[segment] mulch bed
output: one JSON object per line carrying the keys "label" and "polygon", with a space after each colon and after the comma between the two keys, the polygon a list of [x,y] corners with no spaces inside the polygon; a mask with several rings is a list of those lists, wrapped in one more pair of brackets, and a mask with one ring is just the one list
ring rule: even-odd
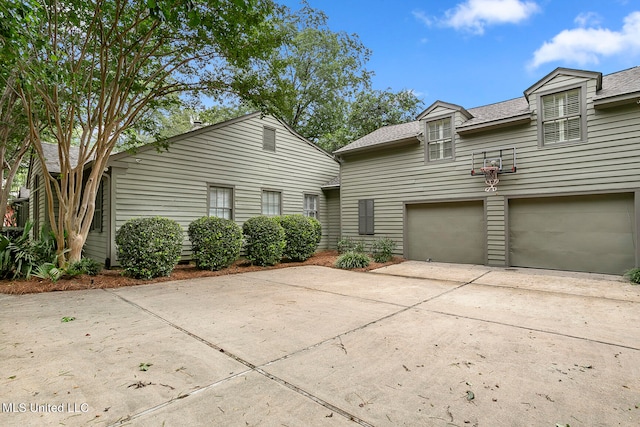
{"label": "mulch bed", "polygon": [[[76,290],[115,288],[165,282],[177,280],[185,280],[203,277],[210,277],[273,269],[312,265],[329,267],[333,267],[338,256],[337,251],[320,251],[304,262],[283,262],[274,266],[266,267],[255,266],[244,260],[238,260],[231,267],[218,271],[205,271],[196,269],[193,264],[180,264],[175,268],[170,277],[162,277],[149,280],[134,279],[129,277],[123,276],[121,271],[116,269],[110,270],[105,270],[97,276],[82,275],[67,279],[63,278],[54,283],[48,280],[36,278],[17,280],[0,280],[0,293],[11,294],[21,294]],[[400,257],[394,257],[391,261],[384,263],[377,263],[373,262],[366,268],[351,270],[354,271],[368,271],[389,265],[405,261]]]}

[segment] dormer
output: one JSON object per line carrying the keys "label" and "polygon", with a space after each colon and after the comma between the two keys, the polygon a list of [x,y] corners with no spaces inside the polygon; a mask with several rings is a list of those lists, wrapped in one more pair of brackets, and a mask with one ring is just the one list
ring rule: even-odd
{"label": "dormer", "polygon": [[430,163],[434,162],[449,161],[455,159],[456,127],[465,121],[473,117],[468,111],[459,105],[447,103],[442,101],[436,101],[417,117],[421,124],[423,131],[425,146],[425,162]]}

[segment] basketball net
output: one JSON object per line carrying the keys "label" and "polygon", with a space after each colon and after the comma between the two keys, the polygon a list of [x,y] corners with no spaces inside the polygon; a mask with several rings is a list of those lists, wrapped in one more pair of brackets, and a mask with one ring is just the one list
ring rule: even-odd
{"label": "basketball net", "polygon": [[485,178],[485,183],[488,185],[485,189],[486,192],[497,192],[497,185],[499,181],[498,175],[499,167],[493,166],[487,166],[480,169],[483,174],[484,174]]}

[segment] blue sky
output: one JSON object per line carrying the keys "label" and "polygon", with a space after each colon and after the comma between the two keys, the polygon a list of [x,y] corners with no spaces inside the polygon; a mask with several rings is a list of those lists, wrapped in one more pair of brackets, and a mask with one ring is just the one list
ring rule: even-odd
{"label": "blue sky", "polygon": [[[640,65],[640,0],[396,0],[308,0],[309,6],[326,12],[331,30],[357,34],[363,43],[373,52],[367,69],[374,71],[373,89],[412,90],[428,106],[437,100],[448,102],[471,108],[520,97],[526,89],[557,67],[563,67],[602,72],[607,74]],[[301,6],[299,0],[278,1],[296,10]]]}

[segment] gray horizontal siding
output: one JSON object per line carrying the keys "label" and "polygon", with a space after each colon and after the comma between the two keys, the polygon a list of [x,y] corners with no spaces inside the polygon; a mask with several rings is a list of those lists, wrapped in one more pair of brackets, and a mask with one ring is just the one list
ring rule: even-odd
{"label": "gray horizontal siding", "polygon": [[[303,193],[318,194],[320,220],[323,224],[323,239],[320,246],[325,248],[329,246],[330,225],[327,201],[320,187],[339,174],[339,165],[332,158],[289,132],[281,123],[271,117],[255,117],[228,126],[188,136],[173,143],[168,152],[159,153],[154,150],[146,150],[114,161],[114,181],[117,189],[116,214],[116,229],[130,218],[162,215],[178,221],[185,231],[185,243],[182,256],[190,257],[190,246],[186,234],[189,223],[198,218],[207,215],[208,185],[230,186],[234,188],[234,219],[240,225],[249,218],[261,214],[262,189],[282,191],[282,214],[303,214]],[[262,150],[262,134],[264,126],[276,128],[276,152]]]}
{"label": "gray horizontal siding", "polygon": [[[529,96],[534,112],[533,120],[528,124],[473,134],[466,137],[456,136],[454,162],[424,163],[424,143],[370,153],[344,156],[343,160],[341,192],[343,234],[357,236],[357,200],[367,198],[375,198],[375,235],[388,235],[398,242],[398,254],[403,252],[403,204],[416,201],[459,200],[487,197],[487,248],[488,264],[502,265],[506,260],[505,196],[547,195],[567,193],[613,192],[637,189],[640,185],[640,173],[637,167],[640,160],[640,110],[636,105],[596,111],[592,107],[592,99],[595,94],[595,81],[587,81],[587,141],[579,144],[558,144],[551,146],[538,145],[537,124],[535,117],[536,93]],[[501,175],[497,194],[485,194],[483,176],[471,177],[471,152],[502,147],[516,147],[518,173]],[[584,80],[561,77],[550,80],[541,90],[560,89],[568,84],[574,84]],[[444,111],[434,111],[431,115],[436,116]]]}

